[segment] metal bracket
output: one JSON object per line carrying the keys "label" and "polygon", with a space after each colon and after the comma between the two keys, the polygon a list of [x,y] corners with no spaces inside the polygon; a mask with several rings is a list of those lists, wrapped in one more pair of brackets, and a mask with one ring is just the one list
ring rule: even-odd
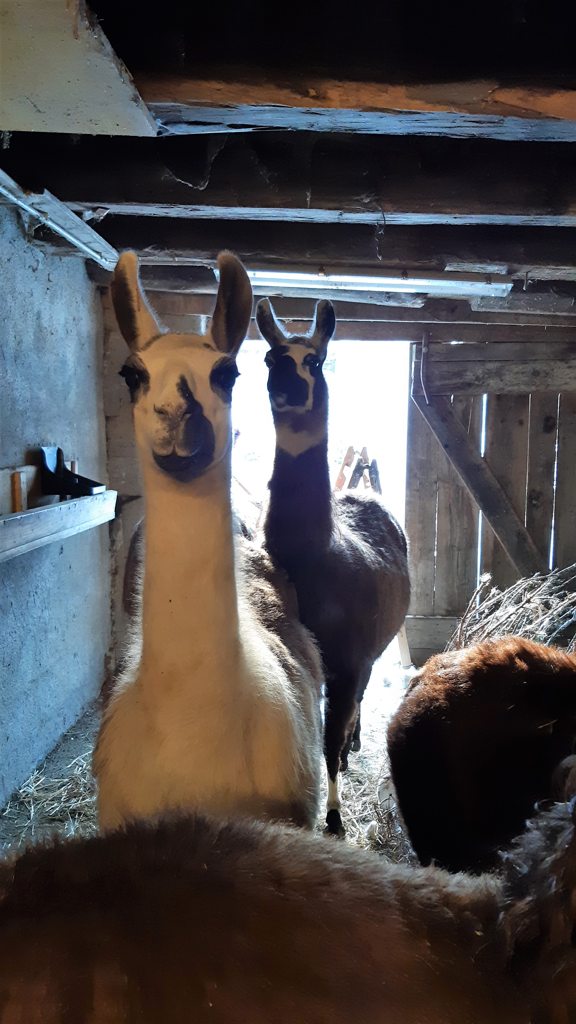
{"label": "metal bracket", "polygon": [[63,452],[61,448],[54,446],[43,446],[39,448],[41,456],[41,487],[43,495],[59,495],[60,499],[81,497],[102,493],[106,490],[106,486],[74,472],[65,466]]}

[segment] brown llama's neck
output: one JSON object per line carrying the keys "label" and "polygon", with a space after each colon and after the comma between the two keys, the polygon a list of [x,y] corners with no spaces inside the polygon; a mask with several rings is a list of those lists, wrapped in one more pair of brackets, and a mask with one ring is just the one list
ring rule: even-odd
{"label": "brown llama's neck", "polygon": [[327,447],[327,438],[294,457],[277,445],[272,479],[270,483],[270,501],[265,526],[266,543],[271,555],[288,569],[291,556],[296,558],[303,549],[309,552],[322,550],[330,543],[333,527],[333,503],[329,473]]}
{"label": "brown llama's neck", "polygon": [[239,643],[238,599],[236,582],[230,489],[229,458],[189,485],[178,484],[153,468],[145,472],[146,510],[146,543],[143,594],[143,621],[142,674],[154,687],[185,676],[197,680],[209,677],[213,683],[237,661]]}

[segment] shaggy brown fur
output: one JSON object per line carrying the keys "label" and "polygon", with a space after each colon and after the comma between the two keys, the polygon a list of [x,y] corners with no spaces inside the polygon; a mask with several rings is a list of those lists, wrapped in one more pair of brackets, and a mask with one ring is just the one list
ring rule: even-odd
{"label": "shaggy brown fur", "polygon": [[247,1024],[349,1024],[354,1020],[369,1024],[557,1024],[574,1019],[574,968],[570,960],[576,861],[571,807],[563,803],[540,815],[506,860],[502,878],[451,876],[437,869],[413,869],[286,828],[245,823],[223,824],[201,817],[132,826],[107,836],[27,851],[16,863],[0,868],[0,1024]]}
{"label": "shaggy brown fur", "polygon": [[392,775],[402,815],[418,858],[425,864],[433,861],[450,870],[482,871],[495,866],[497,850],[503,848],[521,831],[536,802],[552,795],[552,774],[562,758],[571,753],[576,727],[576,656],[520,638],[510,637],[433,657],[412,681],[403,702],[388,726],[388,746]]}

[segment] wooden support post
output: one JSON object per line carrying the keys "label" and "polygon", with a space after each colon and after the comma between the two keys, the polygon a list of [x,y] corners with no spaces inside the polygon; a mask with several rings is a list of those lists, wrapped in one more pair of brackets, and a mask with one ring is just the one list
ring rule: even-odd
{"label": "wooden support post", "polygon": [[528,576],[547,569],[546,563],[523,524],[514,511],[505,493],[482,457],[473,447],[466,431],[455,415],[447,398],[435,397],[427,404],[424,396],[412,395],[413,399],[456,470],[521,576]]}

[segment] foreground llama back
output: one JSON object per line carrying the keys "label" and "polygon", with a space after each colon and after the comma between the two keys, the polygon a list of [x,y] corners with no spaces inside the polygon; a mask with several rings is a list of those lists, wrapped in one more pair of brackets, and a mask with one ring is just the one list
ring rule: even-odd
{"label": "foreground llama back", "polygon": [[197,817],[159,825],[130,825],[126,831],[27,852],[14,865],[0,866],[0,1023],[20,1024],[270,1024],[423,1024],[561,1024],[575,1008],[570,944],[576,860],[571,810],[563,803],[540,815],[503,867],[503,877],[474,878],[388,864],[379,857],[277,826],[220,823]]}
{"label": "foreground llama back", "polygon": [[388,729],[388,747],[392,776],[400,808],[416,853],[423,864],[433,861],[450,870],[486,871],[496,864],[498,850],[504,848],[521,831],[536,802],[552,795],[553,774],[562,758],[571,753],[576,731],[576,656],[513,636],[432,657],[413,680]]}
{"label": "foreground llama back", "polygon": [[333,499],[328,464],[328,391],[322,368],[335,326],[335,314],[331,302],[318,302],[313,325],[307,336],[289,335],[277,320],[269,300],[262,300],[257,306],[257,320],[260,331],[271,347],[265,359],[269,368],[268,387],[276,433],[276,449],[268,512],[264,529],[266,546],[276,564],[283,567],[296,588],[301,619],[319,641],[326,672],[325,754],[328,773],[327,825],[330,832],[342,834],[338,778],[339,768],[346,768],[349,750],[360,750],[360,706],[374,663],[401,628],[407,611],[410,593],[406,539],[401,528],[375,495],[346,494]]}
{"label": "foreground llama back", "polygon": [[285,581],[263,576],[258,585],[248,586],[237,558],[230,491],[232,434],[231,409],[233,386],[238,373],[235,358],[246,332],[252,308],[251,284],[242,265],[230,252],[219,255],[220,283],[210,332],[204,336],[166,333],[157,322],[140,287],[136,256],[124,253],[113,277],[112,291],[118,322],[131,352],[121,372],[128,384],[133,404],[135,432],[144,483],[146,526],[141,621],[134,621],[134,651],[106,710],[95,753],[100,823],[108,828],[138,817],[152,817],[165,810],[202,810],[219,814],[282,819],[311,827],[316,819],[321,751],[320,700],[322,669],[315,641],[297,619],[294,598],[287,593]]}

